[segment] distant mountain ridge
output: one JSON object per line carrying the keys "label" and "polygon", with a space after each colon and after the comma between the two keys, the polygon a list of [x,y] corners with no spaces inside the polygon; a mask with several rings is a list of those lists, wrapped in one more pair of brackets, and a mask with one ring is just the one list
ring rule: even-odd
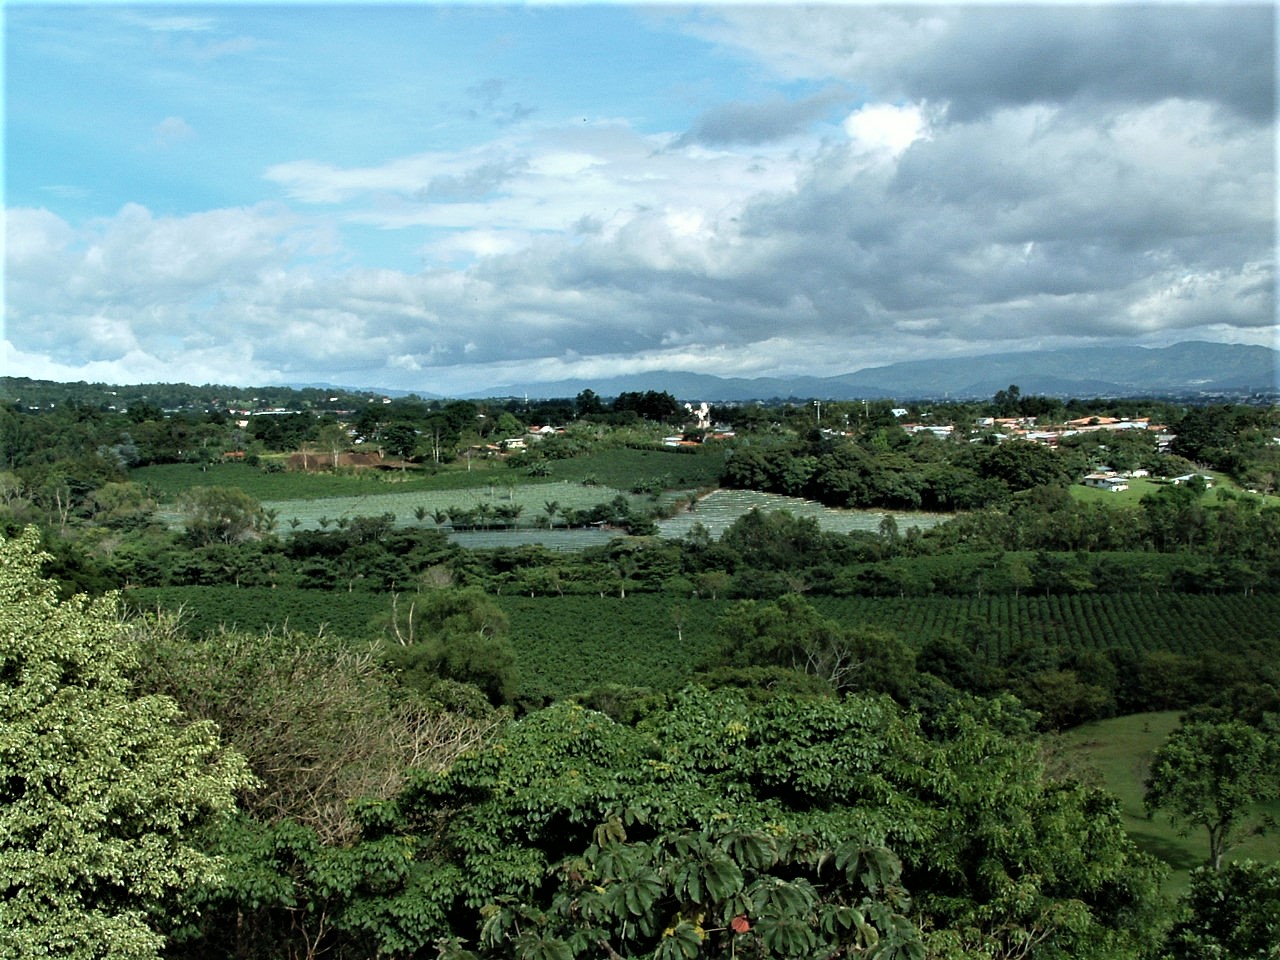
{"label": "distant mountain ridge", "polygon": [[1015,383],[1024,394],[1070,397],[1276,393],[1280,388],[1280,351],[1264,346],[1191,341],[1161,348],[1102,346],[901,362],[830,377],[725,378],[687,372],[659,370],[621,376],[499,386],[467,394],[468,398],[526,396],[538,398],[572,397],[589,388],[602,397],[647,390],[665,391],[684,401],[735,402],[781,398],[841,400],[866,399],[984,399]]}

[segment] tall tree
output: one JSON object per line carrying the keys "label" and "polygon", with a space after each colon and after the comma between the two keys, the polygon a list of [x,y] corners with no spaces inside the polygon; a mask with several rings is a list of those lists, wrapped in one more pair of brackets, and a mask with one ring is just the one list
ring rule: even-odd
{"label": "tall tree", "polygon": [[1280,735],[1275,728],[1261,730],[1238,719],[1219,722],[1195,721],[1182,724],[1156,752],[1146,786],[1145,804],[1149,813],[1159,810],[1167,812],[1171,820],[1185,829],[1202,826],[1208,833],[1208,862],[1215,870],[1221,868],[1223,855],[1248,832],[1261,832],[1267,824],[1262,818],[1253,819],[1255,805],[1280,793]]}
{"label": "tall tree", "polygon": [[176,893],[214,879],[216,864],[193,845],[194,831],[232,810],[234,793],[252,780],[243,759],[222,749],[211,723],[185,723],[171,698],[134,695],[129,677],[136,655],[111,598],[58,600],[56,584],[42,577],[38,535],[31,529],[16,539],[0,540],[0,824],[0,956],[136,960],[157,957],[164,943],[168,907]]}
{"label": "tall tree", "polygon": [[193,487],[183,495],[182,504],[187,517],[186,528],[188,537],[196,546],[206,546],[217,543],[228,544],[243,542],[264,531],[267,518],[260,504],[251,496],[236,487]]}

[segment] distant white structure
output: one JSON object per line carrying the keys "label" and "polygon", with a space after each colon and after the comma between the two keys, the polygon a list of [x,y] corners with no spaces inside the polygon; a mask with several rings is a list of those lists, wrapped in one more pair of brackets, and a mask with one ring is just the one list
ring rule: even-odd
{"label": "distant white structure", "polygon": [[914,424],[906,424],[901,428],[906,432],[912,434],[929,433],[942,439],[948,438],[953,435],[955,429],[953,425],[936,425]]}
{"label": "distant white structure", "polygon": [[1086,476],[1083,480],[1084,485],[1114,492],[1119,492],[1130,489],[1126,479],[1113,473],[1094,473]]}
{"label": "distant white structure", "polygon": [[711,425],[710,410],[709,404],[704,401],[696,409],[689,403],[684,404],[686,411],[695,418],[698,429],[709,429]]}

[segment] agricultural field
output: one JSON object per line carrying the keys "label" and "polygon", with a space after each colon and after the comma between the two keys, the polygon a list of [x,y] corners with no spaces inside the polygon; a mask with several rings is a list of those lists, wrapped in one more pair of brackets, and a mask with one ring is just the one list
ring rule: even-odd
{"label": "agricultural field", "polygon": [[1120,594],[1024,596],[885,598],[851,597],[847,598],[813,597],[810,602],[826,616],[848,623],[864,622],[896,631],[917,645],[942,636],[975,639],[978,644],[976,653],[993,663],[1020,646],[1054,646],[1075,650],[1117,649],[1138,654],[1163,651],[1193,656],[1206,651],[1230,651],[1249,641],[1276,638],[1280,631],[1280,595]]}
{"label": "agricultural field", "polygon": [[286,536],[292,531],[321,529],[350,517],[394,514],[397,526],[449,527],[436,521],[435,514],[453,509],[475,509],[484,505],[518,508],[513,531],[468,533],[461,539],[468,547],[481,548],[535,542],[570,551],[608,538],[578,535],[589,531],[557,531],[549,537],[545,527],[562,523],[558,514],[548,514],[548,506],[581,511],[621,496],[637,511],[655,508],[672,515],[658,522],[661,536],[679,538],[699,523],[715,538],[748,510],[785,510],[798,517],[812,517],[827,533],[876,532],[885,516],[892,514],[900,531],[933,526],[948,519],[948,515],[908,511],[836,509],[809,500],[756,491],[714,488],[722,458],[717,452],[684,454],[661,450],[621,448],[548,463],[549,475],[537,477],[505,467],[427,474],[419,472],[271,473],[241,464],[192,465],[178,464],[138,468],[131,476],[151,488],[166,506],[160,512],[173,526],[182,523],[175,504],[183,491],[198,486],[231,486],[247,492],[275,515],[277,532]]}
{"label": "agricultural field", "polygon": [[665,489],[708,489],[718,484],[727,454],[726,448],[719,444],[709,444],[699,449],[681,449],[625,447],[606,448],[585,453],[569,459],[543,461],[550,479],[631,489],[636,486],[660,486]]}
{"label": "agricultural field", "polygon": [[[715,623],[727,604],[723,601],[689,601],[659,594],[633,594],[624,600],[613,597],[575,596],[533,598],[503,595],[493,598],[510,619],[509,635],[520,662],[521,694],[538,699],[555,699],[607,683],[675,689],[689,681],[715,646]],[[391,596],[369,592],[337,592],[215,586],[142,588],[127,591],[126,600],[133,609],[145,612],[159,609],[180,611],[187,631],[196,637],[226,626],[253,631],[287,628],[303,632],[325,631],[361,643],[382,639],[391,614]]]}
{"label": "agricultural field", "polygon": [[[1144,782],[1152,756],[1178,723],[1180,713],[1168,711],[1115,718],[1083,725],[1060,736],[1057,744],[1068,767],[1112,793],[1120,800],[1124,827],[1141,848],[1165,861],[1173,870],[1165,891],[1176,895],[1186,891],[1189,871],[1205,862],[1208,846],[1204,830],[1193,830],[1189,835],[1181,836],[1163,813],[1147,818],[1143,805]],[[1229,860],[1252,859],[1266,861],[1280,860],[1280,835],[1272,834],[1247,839],[1227,856]],[[1267,812],[1280,820],[1280,799]]]}
{"label": "agricultural field", "polygon": [[717,485],[726,452],[721,447],[690,453],[660,448],[609,447],[564,460],[544,460],[545,473],[509,466],[507,461],[479,459],[438,469],[414,468],[401,471],[352,470],[308,472],[283,470],[271,471],[242,463],[192,464],[160,464],[132,469],[130,479],[148,486],[161,501],[173,501],[185,490],[198,486],[227,486],[239,488],[262,502],[333,498],[356,498],[390,492],[444,491],[542,485],[557,482],[629,490],[636,486],[658,483],[665,489],[704,489]]}
{"label": "agricultural field", "polygon": [[810,500],[750,490],[730,489],[716,489],[700,499],[692,509],[680,512],[659,524],[662,535],[672,537],[683,537],[697,524],[701,524],[712,537],[718,537],[739,517],[755,508],[766,512],[784,510],[799,518],[814,518],[824,531],[832,533],[877,532],[886,514],[893,516],[901,534],[912,528],[926,529],[950,519],[950,515],[915,511],[897,511],[831,508]]}
{"label": "agricultural field", "polygon": [[124,592],[124,601],[131,612],[146,614],[160,610],[179,614],[183,630],[192,637],[206,636],[223,628],[256,632],[288,630],[309,634],[326,633],[361,643],[379,638],[390,611],[390,599],[386,595],[370,592],[332,592],[308,590],[223,586],[198,586],[194,587],[152,587],[131,589]]}
{"label": "agricultural field", "polygon": [[[276,513],[279,532],[286,534],[295,529],[310,530],[328,526],[328,522],[358,516],[380,516],[388,512],[396,516],[396,525],[438,526],[433,517],[437,511],[446,512],[452,509],[473,510],[485,505],[518,509],[515,526],[529,528],[545,524],[548,518],[547,505],[553,503],[561,509],[585,510],[621,495],[635,506],[650,502],[651,497],[634,495],[612,487],[588,486],[562,481],[545,481],[535,484],[512,484],[492,483],[445,490],[421,490],[369,493],[358,496],[339,496],[300,500],[263,500],[263,507]],[[552,522],[560,520],[553,513]]]}
{"label": "agricultural field", "polygon": [[[1188,655],[1231,650],[1250,641],[1275,637],[1280,618],[1280,595],[1133,596],[1122,594],[1098,596],[870,598],[811,597],[810,602],[818,612],[845,625],[864,624],[894,631],[916,648],[943,635],[976,642],[978,655],[991,664],[1020,646],[1048,646],[1079,650],[1119,649],[1141,654],[1162,651]],[[520,661],[522,692],[540,698],[557,698],[607,683],[670,689],[680,686],[699,671],[718,643],[715,624],[729,603],[657,593],[634,593],[626,598],[575,595],[532,597],[502,595],[492,598],[510,617],[509,635]],[[321,629],[362,642],[380,637],[392,602],[384,593],[218,587],[137,588],[126,592],[131,605],[142,610],[182,608],[192,634],[202,634],[226,623],[255,631],[287,624],[303,632]]]}
{"label": "agricultural field", "polygon": [[553,699],[606,684],[650,687],[660,690],[675,690],[689,681],[705,664],[718,645],[716,622],[727,606],[726,601],[690,600],[659,594],[639,594],[625,598],[571,596],[548,598],[502,597],[497,599],[511,621],[510,635],[519,656],[522,692],[533,697]]}
{"label": "agricultural field", "polygon": [[421,470],[389,471],[353,470],[334,472],[271,471],[242,463],[218,463],[206,465],[182,463],[161,464],[132,468],[129,478],[149,488],[162,503],[175,501],[185,490],[200,486],[221,486],[239,488],[259,501],[320,499],[330,497],[356,497],[390,491],[446,490],[464,488],[483,482],[480,478],[501,477],[503,481],[532,482],[536,479],[495,463],[491,464],[477,461],[475,470],[469,473],[465,470],[431,473]]}
{"label": "agricultural field", "polygon": [[580,511],[622,496],[636,509],[667,509],[715,486],[723,463],[723,450],[687,453],[664,449],[607,448],[566,460],[546,461],[537,475],[498,461],[476,461],[474,469],[454,467],[436,472],[412,469],[403,471],[273,472],[242,464],[168,464],[135,469],[130,478],[150,488],[162,504],[161,515],[176,526],[182,520],[175,507],[183,492],[197,486],[226,486],[242,489],[274,514],[278,532],[319,529],[347,517],[395,514],[397,525],[437,525],[432,515],[452,508],[473,509],[486,505],[518,509],[514,526],[531,529],[547,525],[547,504]]}

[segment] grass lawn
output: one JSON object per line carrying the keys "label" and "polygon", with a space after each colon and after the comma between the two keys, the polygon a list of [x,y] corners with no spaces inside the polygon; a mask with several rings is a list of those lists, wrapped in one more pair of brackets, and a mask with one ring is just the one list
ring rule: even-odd
{"label": "grass lawn", "polygon": [[[1137,506],[1145,495],[1156,492],[1167,486],[1167,482],[1144,478],[1133,478],[1128,481],[1129,488],[1125,491],[1115,492],[1085,486],[1080,483],[1073,484],[1068,488],[1075,499],[1085,502],[1099,502],[1112,505]],[[1212,477],[1214,486],[1204,492],[1200,500],[1204,506],[1216,506],[1219,502],[1219,493],[1224,491],[1236,496],[1257,499],[1262,506],[1280,506],[1280,496],[1251,494],[1243,490],[1225,475],[1211,471],[1202,471]]]}
{"label": "grass lawn", "polygon": [[[1173,872],[1167,884],[1168,893],[1179,894],[1186,890],[1190,870],[1205,863],[1208,852],[1207,834],[1202,828],[1193,828],[1188,836],[1181,836],[1164,815],[1159,814],[1148,820],[1143,807],[1143,785],[1151,757],[1177,724],[1180,714],[1176,712],[1157,712],[1117,718],[1086,725],[1067,732],[1062,738],[1064,748],[1070,758],[1096,775],[1099,783],[1119,798],[1122,806],[1124,825],[1139,847],[1167,862]],[[1251,837],[1227,854],[1228,860],[1251,859],[1269,861],[1280,860],[1280,836],[1272,834],[1261,837]],[[1276,800],[1267,811],[1274,817],[1280,817],[1280,800]]]}

